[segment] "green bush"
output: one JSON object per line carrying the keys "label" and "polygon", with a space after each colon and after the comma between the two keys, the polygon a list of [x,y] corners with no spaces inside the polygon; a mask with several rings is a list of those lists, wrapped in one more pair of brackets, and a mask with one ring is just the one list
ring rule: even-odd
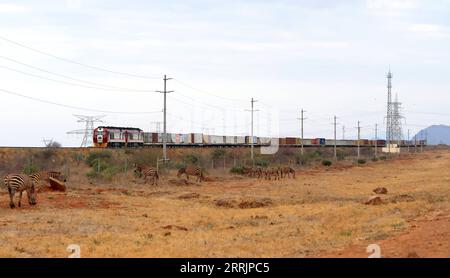
{"label": "green bush", "polygon": [[298,154],[295,158],[296,164],[298,164],[304,166],[310,165],[315,159],[319,156],[317,152],[307,152],[303,154],[304,155]]}
{"label": "green bush", "polygon": [[190,154],[186,155],[183,159],[184,162],[188,164],[197,164],[199,161],[200,160],[198,156],[194,154]]}
{"label": "green bush", "polygon": [[332,165],[332,162],[328,160],[323,160],[322,163],[322,165],[328,167]]}
{"label": "green bush", "polygon": [[104,162],[108,162],[112,160],[112,156],[111,152],[107,151],[94,151],[96,152],[91,152],[86,159],[86,164],[92,167],[95,165],[96,165],[97,161],[100,160]]}
{"label": "green bush", "polygon": [[212,153],[211,155],[213,159],[216,159],[221,158],[225,156],[226,152],[224,149],[215,149]]}
{"label": "green bush", "polygon": [[341,151],[338,151],[337,154],[337,159],[338,161],[342,161],[345,160],[345,153]]}
{"label": "green bush", "polygon": [[262,158],[256,158],[255,161],[255,165],[259,166],[264,167],[264,168],[269,166],[270,165],[270,161],[267,160]]}
{"label": "green bush", "polygon": [[156,152],[148,151],[134,151],[136,152],[131,152],[132,156],[132,163],[130,163],[130,166],[133,167],[133,163],[135,163],[139,165],[151,166],[156,167],[156,163],[159,158],[158,154]]}
{"label": "green bush", "polygon": [[33,157],[31,156],[27,161],[26,165],[23,168],[21,173],[29,175],[37,172],[40,170],[38,166],[34,161]]}
{"label": "green bush", "polygon": [[387,157],[385,156],[381,156],[379,159],[383,161],[387,160]]}
{"label": "green bush", "polygon": [[366,160],[364,159],[358,159],[357,162],[360,166],[361,165],[366,164]]}
{"label": "green bush", "polygon": [[376,157],[373,157],[372,160],[374,162],[376,162],[380,160]]}
{"label": "green bush", "polygon": [[243,174],[243,168],[238,166],[236,166],[230,169],[231,174],[232,173],[237,174]]}

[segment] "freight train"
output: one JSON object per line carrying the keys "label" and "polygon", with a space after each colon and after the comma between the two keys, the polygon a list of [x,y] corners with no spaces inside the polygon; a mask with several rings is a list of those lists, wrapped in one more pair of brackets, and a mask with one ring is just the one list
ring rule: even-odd
{"label": "freight train", "polygon": [[[294,137],[278,138],[242,136],[228,136],[208,135],[200,133],[179,134],[171,133],[166,133],[166,141],[168,146],[181,147],[227,147],[250,146],[252,143],[256,146],[267,146],[278,143],[282,147],[298,147],[302,145],[301,138]],[[138,128],[122,127],[100,126],[94,130],[93,135],[94,146],[100,148],[146,147],[161,146],[163,143],[163,133],[145,132]],[[376,140],[360,139],[358,145],[358,140],[336,140],[336,145],[340,147],[355,147],[359,145],[369,147],[371,146],[386,147],[386,140]],[[309,139],[303,138],[303,146],[307,147],[314,146],[335,146],[334,139],[317,138]],[[414,141],[403,141],[399,142],[401,146],[414,145]],[[426,145],[424,140],[416,142],[417,145]]]}

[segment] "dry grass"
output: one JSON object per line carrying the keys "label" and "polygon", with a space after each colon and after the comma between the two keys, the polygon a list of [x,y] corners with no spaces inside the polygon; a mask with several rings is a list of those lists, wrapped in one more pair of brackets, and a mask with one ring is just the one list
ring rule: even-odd
{"label": "dry grass", "polygon": [[[262,181],[228,175],[213,182],[177,186],[168,182],[175,178],[173,173],[163,179],[158,187],[143,184],[131,176],[128,182],[124,176],[110,183],[90,184],[85,175],[86,166],[82,165],[71,169],[71,180],[67,183],[68,191],[64,193],[43,193],[38,196],[38,205],[14,210],[8,209],[8,198],[5,191],[0,193],[0,257],[67,257],[66,248],[69,244],[80,244],[82,257],[297,257],[314,256],[326,250],[338,249],[365,240],[381,240],[398,234],[407,229],[410,221],[428,213],[450,205],[450,151],[442,150],[413,155],[403,156],[395,160],[381,161],[360,167],[334,166],[328,169],[321,167],[304,171],[298,174],[296,180]],[[388,203],[378,206],[365,206],[362,201],[373,195],[372,190],[377,187],[386,187],[389,191],[385,199],[406,193],[415,199],[411,202]],[[260,208],[241,208],[240,203],[266,200]],[[233,205],[227,206],[217,206],[217,200],[224,200]]]}

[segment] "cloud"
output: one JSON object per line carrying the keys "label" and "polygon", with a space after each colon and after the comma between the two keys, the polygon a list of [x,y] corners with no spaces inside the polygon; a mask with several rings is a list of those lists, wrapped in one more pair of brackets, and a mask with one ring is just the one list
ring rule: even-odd
{"label": "cloud", "polygon": [[28,10],[26,7],[14,4],[0,4],[0,14],[11,14],[24,13],[28,11]]}
{"label": "cloud", "polygon": [[419,2],[416,0],[366,0],[366,6],[370,13],[379,15],[394,16],[400,16],[406,14],[406,13],[416,9],[419,7]]}
{"label": "cloud", "polygon": [[410,31],[420,35],[422,36],[440,38],[447,37],[449,34],[449,30],[443,26],[434,24],[414,24],[410,27]]}

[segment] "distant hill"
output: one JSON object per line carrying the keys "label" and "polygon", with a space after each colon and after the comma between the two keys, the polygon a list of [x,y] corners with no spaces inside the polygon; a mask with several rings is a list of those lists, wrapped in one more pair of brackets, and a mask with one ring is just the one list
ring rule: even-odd
{"label": "distant hill", "polygon": [[443,144],[450,145],[450,126],[442,125],[433,125],[429,127],[420,131],[420,132],[415,135],[417,139],[418,140],[425,139],[427,134],[428,140],[428,144],[430,145],[434,145]]}

